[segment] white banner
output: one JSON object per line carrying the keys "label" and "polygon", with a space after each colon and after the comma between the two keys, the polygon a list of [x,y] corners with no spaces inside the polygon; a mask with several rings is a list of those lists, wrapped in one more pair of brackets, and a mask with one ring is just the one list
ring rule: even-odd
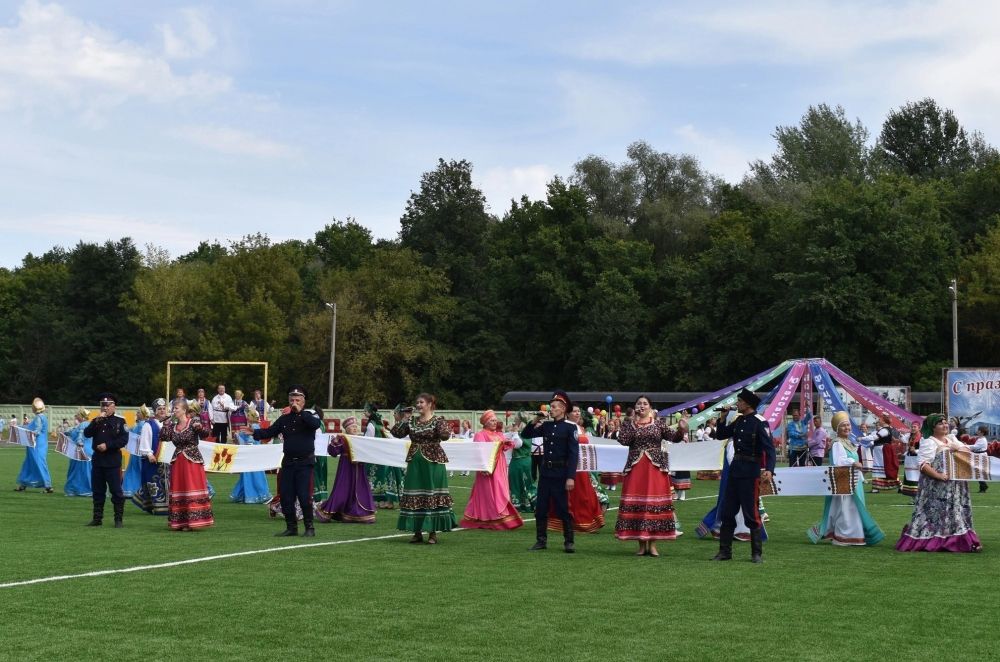
{"label": "white banner", "polygon": [[78,445],[75,441],[61,431],[57,436],[55,451],[73,460],[80,461],[91,461],[83,447]]}
{"label": "white banner", "polygon": [[[945,468],[950,480],[971,481],[1000,481],[1000,458],[992,457],[982,453],[954,453],[950,451],[942,451],[946,453],[945,462]],[[904,461],[904,470],[906,481],[919,482],[920,475],[919,464],[919,457],[906,454]],[[957,463],[954,457],[958,457]]]}
{"label": "white banner", "polygon": [[[726,442],[712,439],[703,442],[685,443],[674,443],[666,442],[660,447],[667,453],[670,471],[712,471],[721,470]],[[580,445],[580,461],[577,471],[596,472],[621,472],[626,464],[629,449],[613,439],[589,437],[590,443]]]}
{"label": "white banner", "polygon": [[[216,473],[239,473],[271,470],[280,467],[283,454],[283,444],[239,445],[223,444],[201,441],[198,446],[204,460],[206,471]],[[379,438],[346,435],[352,461],[399,467],[406,467],[405,459],[410,443],[408,439]],[[492,472],[499,452],[500,444],[463,441],[442,441],[442,447],[449,459],[447,466],[451,470]],[[313,452],[318,456],[328,456],[328,445],[331,434],[317,431]],[[170,463],[176,449],[170,441],[161,441],[158,450],[158,461]]]}
{"label": "white banner", "polygon": [[126,445],[125,450],[131,455],[139,455],[138,447],[139,449],[139,435],[135,433],[130,431],[128,434],[128,441]]}
{"label": "white banner", "polygon": [[35,447],[36,443],[35,442],[36,433],[20,426],[15,426],[12,430],[12,437],[11,441],[22,446],[31,447]]}
{"label": "white banner", "polygon": [[862,472],[852,467],[804,467],[782,468],[776,472],[770,481],[760,481],[760,496],[826,496],[831,495],[846,496],[852,494],[855,486],[864,482]]}

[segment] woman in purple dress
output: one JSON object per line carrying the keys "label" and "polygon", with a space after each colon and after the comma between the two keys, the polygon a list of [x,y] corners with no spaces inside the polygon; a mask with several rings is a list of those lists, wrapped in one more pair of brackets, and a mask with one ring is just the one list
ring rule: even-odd
{"label": "woman in purple dress", "polygon": [[[375,524],[375,504],[364,464],[352,462],[348,453],[347,441],[342,435],[333,436],[328,448],[330,457],[340,456],[331,494],[329,498],[318,507],[324,517],[321,521],[335,521],[347,523]],[[357,419],[352,416],[343,421],[343,428],[346,434],[354,436],[360,435],[360,426]]]}

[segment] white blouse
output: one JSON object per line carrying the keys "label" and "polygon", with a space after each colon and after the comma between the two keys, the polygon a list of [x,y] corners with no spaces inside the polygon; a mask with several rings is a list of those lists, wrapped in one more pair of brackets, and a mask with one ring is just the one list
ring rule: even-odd
{"label": "white blouse", "polygon": [[843,443],[835,439],[832,445],[831,452],[831,464],[834,466],[850,466],[852,465],[857,461],[849,456]]}

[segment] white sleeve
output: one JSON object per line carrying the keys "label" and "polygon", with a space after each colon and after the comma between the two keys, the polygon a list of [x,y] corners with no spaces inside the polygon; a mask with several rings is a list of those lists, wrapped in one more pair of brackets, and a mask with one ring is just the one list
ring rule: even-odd
{"label": "white sleeve", "polygon": [[891,436],[891,432],[889,428],[883,427],[877,431],[877,435],[879,439],[884,439]]}
{"label": "white sleeve", "polygon": [[937,452],[937,441],[932,437],[922,439],[919,443],[918,454],[918,461],[920,466],[932,463]]}
{"label": "white sleeve", "polygon": [[833,444],[831,452],[832,466],[851,466],[854,462],[848,455],[842,443],[837,442]]}
{"label": "white sleeve", "polygon": [[726,446],[726,456],[729,463],[732,463],[735,453],[735,447],[733,442],[729,441]]}
{"label": "white sleeve", "polygon": [[376,429],[374,423],[370,422],[366,425],[365,436],[370,437],[376,437],[375,431]]}
{"label": "white sleeve", "polygon": [[987,451],[988,443],[986,437],[979,437],[976,441],[970,448],[975,452],[983,453]]}
{"label": "white sleeve", "polygon": [[513,444],[513,448],[519,448],[523,446],[523,441],[520,436],[516,433],[511,433],[509,437],[510,440]]}
{"label": "white sleeve", "polygon": [[146,423],[142,427],[139,435],[138,450],[141,455],[144,455],[152,453],[152,428],[150,424]]}

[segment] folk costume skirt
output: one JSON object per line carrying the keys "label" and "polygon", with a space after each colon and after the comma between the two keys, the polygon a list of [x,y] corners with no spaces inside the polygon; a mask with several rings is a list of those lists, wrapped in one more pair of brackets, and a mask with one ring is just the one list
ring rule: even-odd
{"label": "folk costume skirt", "polygon": [[180,453],[174,459],[171,470],[168,524],[171,529],[180,529],[187,526],[192,529],[208,527],[215,523],[204,466],[193,462]]}
{"label": "folk costume skirt", "polygon": [[407,465],[400,502],[397,529],[404,531],[433,533],[439,531],[449,531],[457,526],[457,521],[453,509],[453,501],[448,488],[448,479],[446,465],[428,461],[418,450]]}
{"label": "folk costume skirt", "polygon": [[670,476],[662,472],[651,463],[644,453],[637,462],[626,475],[623,484],[618,517],[615,528],[615,537],[624,540],[674,540],[678,534],[672,496],[672,488]]}
{"label": "folk costume skirt", "polygon": [[[585,533],[595,533],[604,526],[605,520],[599,497],[588,472],[577,472],[574,481],[574,489],[568,493],[568,501],[569,509],[573,522],[573,529],[578,532]],[[550,507],[547,529],[553,531],[562,532],[563,528],[562,522],[557,515],[554,508]]]}

